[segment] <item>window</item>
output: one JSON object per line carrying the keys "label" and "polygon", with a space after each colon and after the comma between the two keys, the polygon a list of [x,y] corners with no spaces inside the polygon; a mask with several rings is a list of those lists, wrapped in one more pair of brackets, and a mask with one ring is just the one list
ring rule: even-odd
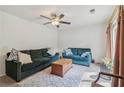
{"label": "window", "polygon": [[113,62],[115,54],[115,45],[116,41],[117,29],[117,20],[115,20],[112,25],[112,29],[111,27],[112,31],[112,32],[111,36],[112,34],[111,38],[112,42],[111,43],[111,47],[112,51],[111,49],[112,53],[112,62]]}

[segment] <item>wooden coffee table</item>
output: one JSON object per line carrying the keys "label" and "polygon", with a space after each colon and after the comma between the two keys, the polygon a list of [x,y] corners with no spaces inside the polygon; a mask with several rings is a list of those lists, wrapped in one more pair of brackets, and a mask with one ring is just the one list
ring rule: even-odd
{"label": "wooden coffee table", "polygon": [[65,59],[63,58],[57,61],[52,63],[51,69],[51,73],[59,76],[63,77],[66,72],[72,67],[72,60],[70,59]]}

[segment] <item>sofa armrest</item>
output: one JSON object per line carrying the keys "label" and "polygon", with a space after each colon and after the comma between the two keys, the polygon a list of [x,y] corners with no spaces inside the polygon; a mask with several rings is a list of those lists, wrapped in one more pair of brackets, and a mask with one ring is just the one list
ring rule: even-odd
{"label": "sofa armrest", "polygon": [[19,81],[21,80],[21,62],[15,61],[7,61],[7,59],[5,65],[6,63],[6,74],[11,77],[18,82]]}
{"label": "sofa armrest", "polygon": [[52,56],[52,62],[53,62],[59,59],[59,54],[54,54],[56,55]]}
{"label": "sofa armrest", "polygon": [[87,56],[89,64],[90,63],[92,62],[92,54],[90,52]]}

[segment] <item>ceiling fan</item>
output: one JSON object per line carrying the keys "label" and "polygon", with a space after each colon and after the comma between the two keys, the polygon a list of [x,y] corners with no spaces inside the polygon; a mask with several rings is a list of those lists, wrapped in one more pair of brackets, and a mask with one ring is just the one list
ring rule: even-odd
{"label": "ceiling fan", "polygon": [[58,14],[53,13],[53,15],[52,13],[50,17],[49,17],[42,15],[39,16],[47,19],[50,20],[50,21],[43,24],[44,25],[50,24],[55,25],[58,29],[60,27],[60,23],[65,24],[71,24],[71,22],[62,21],[61,19],[64,17],[64,14],[56,15]]}

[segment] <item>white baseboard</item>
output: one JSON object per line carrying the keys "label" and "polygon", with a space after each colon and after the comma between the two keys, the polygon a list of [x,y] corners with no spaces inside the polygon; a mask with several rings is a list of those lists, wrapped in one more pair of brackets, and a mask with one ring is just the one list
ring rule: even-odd
{"label": "white baseboard", "polygon": [[7,75],[5,74],[0,74],[0,77]]}

